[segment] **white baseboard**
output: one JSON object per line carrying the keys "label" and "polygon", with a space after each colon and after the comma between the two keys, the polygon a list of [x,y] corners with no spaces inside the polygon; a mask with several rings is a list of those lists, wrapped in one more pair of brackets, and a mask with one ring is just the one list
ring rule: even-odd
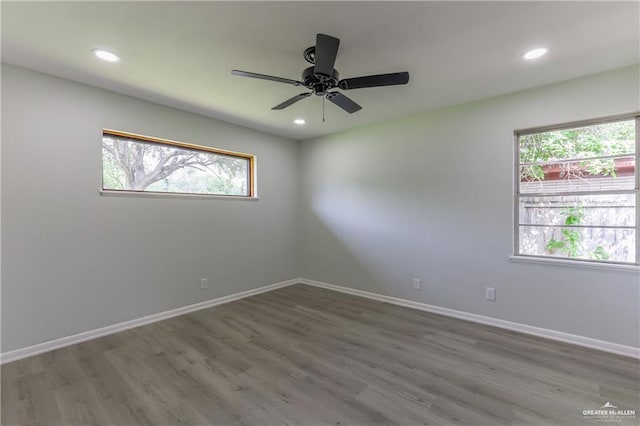
{"label": "white baseboard", "polygon": [[119,323],[100,328],[79,333],[49,341],[3,353],[0,354],[0,365],[79,343],[112,334],[177,316],[245,298],[258,294],[299,283],[298,279],[293,279],[237,293],[174,309]]}
{"label": "white baseboard", "polygon": [[80,333],[22,348],[0,354],[0,364],[3,364],[108,335],[177,316],[230,302],[295,284],[303,284],[327,289],[397,305],[429,312],[537,336],[558,341],[595,349],[610,353],[636,358],[640,358],[640,348],[615,343],[548,329],[533,326],[427,304],[346,287],[302,278],[285,281],[229,295],[155,314]]}
{"label": "white baseboard", "polygon": [[640,348],[610,342],[534,326],[466,312],[389,296],[322,282],[301,278],[296,281],[302,284],[319,287],[384,302],[465,320],[510,330],[585,347],[634,358],[640,358]]}

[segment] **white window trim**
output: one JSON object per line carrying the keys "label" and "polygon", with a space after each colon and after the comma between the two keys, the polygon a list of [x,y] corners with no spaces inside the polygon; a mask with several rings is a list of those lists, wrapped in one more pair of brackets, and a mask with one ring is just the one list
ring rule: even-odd
{"label": "white window trim", "polygon": [[602,270],[625,272],[635,273],[640,275],[640,265],[623,263],[625,264],[587,260],[575,260],[567,258],[547,257],[528,255],[513,255],[508,258],[513,263],[524,263],[553,266]]}

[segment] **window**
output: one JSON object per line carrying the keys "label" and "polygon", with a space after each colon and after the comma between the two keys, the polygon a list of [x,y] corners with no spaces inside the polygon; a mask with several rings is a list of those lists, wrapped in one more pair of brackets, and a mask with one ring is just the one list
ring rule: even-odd
{"label": "window", "polygon": [[102,141],[103,175],[103,190],[212,195],[254,197],[254,156],[192,145],[109,130],[104,130]]}
{"label": "window", "polygon": [[638,265],[638,259],[638,176],[637,167],[638,151],[639,115],[635,115],[557,126],[551,128],[516,131],[515,238],[515,255],[524,256],[571,259],[579,261]]}

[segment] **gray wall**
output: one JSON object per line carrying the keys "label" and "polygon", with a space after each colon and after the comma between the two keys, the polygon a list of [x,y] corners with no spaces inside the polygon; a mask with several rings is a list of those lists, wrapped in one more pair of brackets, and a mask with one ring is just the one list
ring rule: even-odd
{"label": "gray wall", "polygon": [[[639,109],[639,68],[633,67],[490,99],[307,141],[301,144],[301,228],[303,232],[303,277],[459,310],[639,347],[640,283],[638,272],[605,271],[566,266],[511,263],[512,240],[514,129],[538,126],[635,111]],[[497,302],[484,301],[484,286],[497,287]],[[423,279],[423,290],[412,289],[412,276]]]}
{"label": "gray wall", "polygon": [[[2,352],[76,333],[285,280],[299,276],[298,241],[296,236],[297,142],[19,68],[2,65]],[[101,197],[97,192],[101,185],[101,130],[105,127],[192,143],[256,154],[259,202],[205,199]],[[209,277],[209,289],[200,291],[200,277]]]}

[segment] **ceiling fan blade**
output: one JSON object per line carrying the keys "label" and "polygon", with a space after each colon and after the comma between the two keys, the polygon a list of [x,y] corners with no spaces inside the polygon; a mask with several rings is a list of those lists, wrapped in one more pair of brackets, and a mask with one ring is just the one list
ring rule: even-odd
{"label": "ceiling fan blade", "polygon": [[301,93],[289,99],[278,105],[270,109],[275,110],[280,110],[284,109],[297,102],[307,97],[311,96],[311,93]]}
{"label": "ceiling fan blade", "polygon": [[314,73],[316,76],[328,78],[332,76],[338,51],[340,40],[331,36],[323,34],[317,34],[315,49],[315,56]]}
{"label": "ceiling fan blade", "polygon": [[346,90],[373,87],[377,87],[399,85],[407,84],[409,80],[409,72],[400,72],[398,73],[394,73],[374,75],[352,78],[341,80],[338,85],[340,89]]}
{"label": "ceiling fan blade", "polygon": [[341,93],[337,92],[331,92],[326,94],[326,99],[333,103],[344,110],[351,114],[363,108],[348,97]]}
{"label": "ceiling fan blade", "polygon": [[302,82],[294,80],[278,77],[250,72],[238,70],[232,70],[230,74],[237,76],[247,77],[260,79],[278,82],[298,86],[302,85]]}

